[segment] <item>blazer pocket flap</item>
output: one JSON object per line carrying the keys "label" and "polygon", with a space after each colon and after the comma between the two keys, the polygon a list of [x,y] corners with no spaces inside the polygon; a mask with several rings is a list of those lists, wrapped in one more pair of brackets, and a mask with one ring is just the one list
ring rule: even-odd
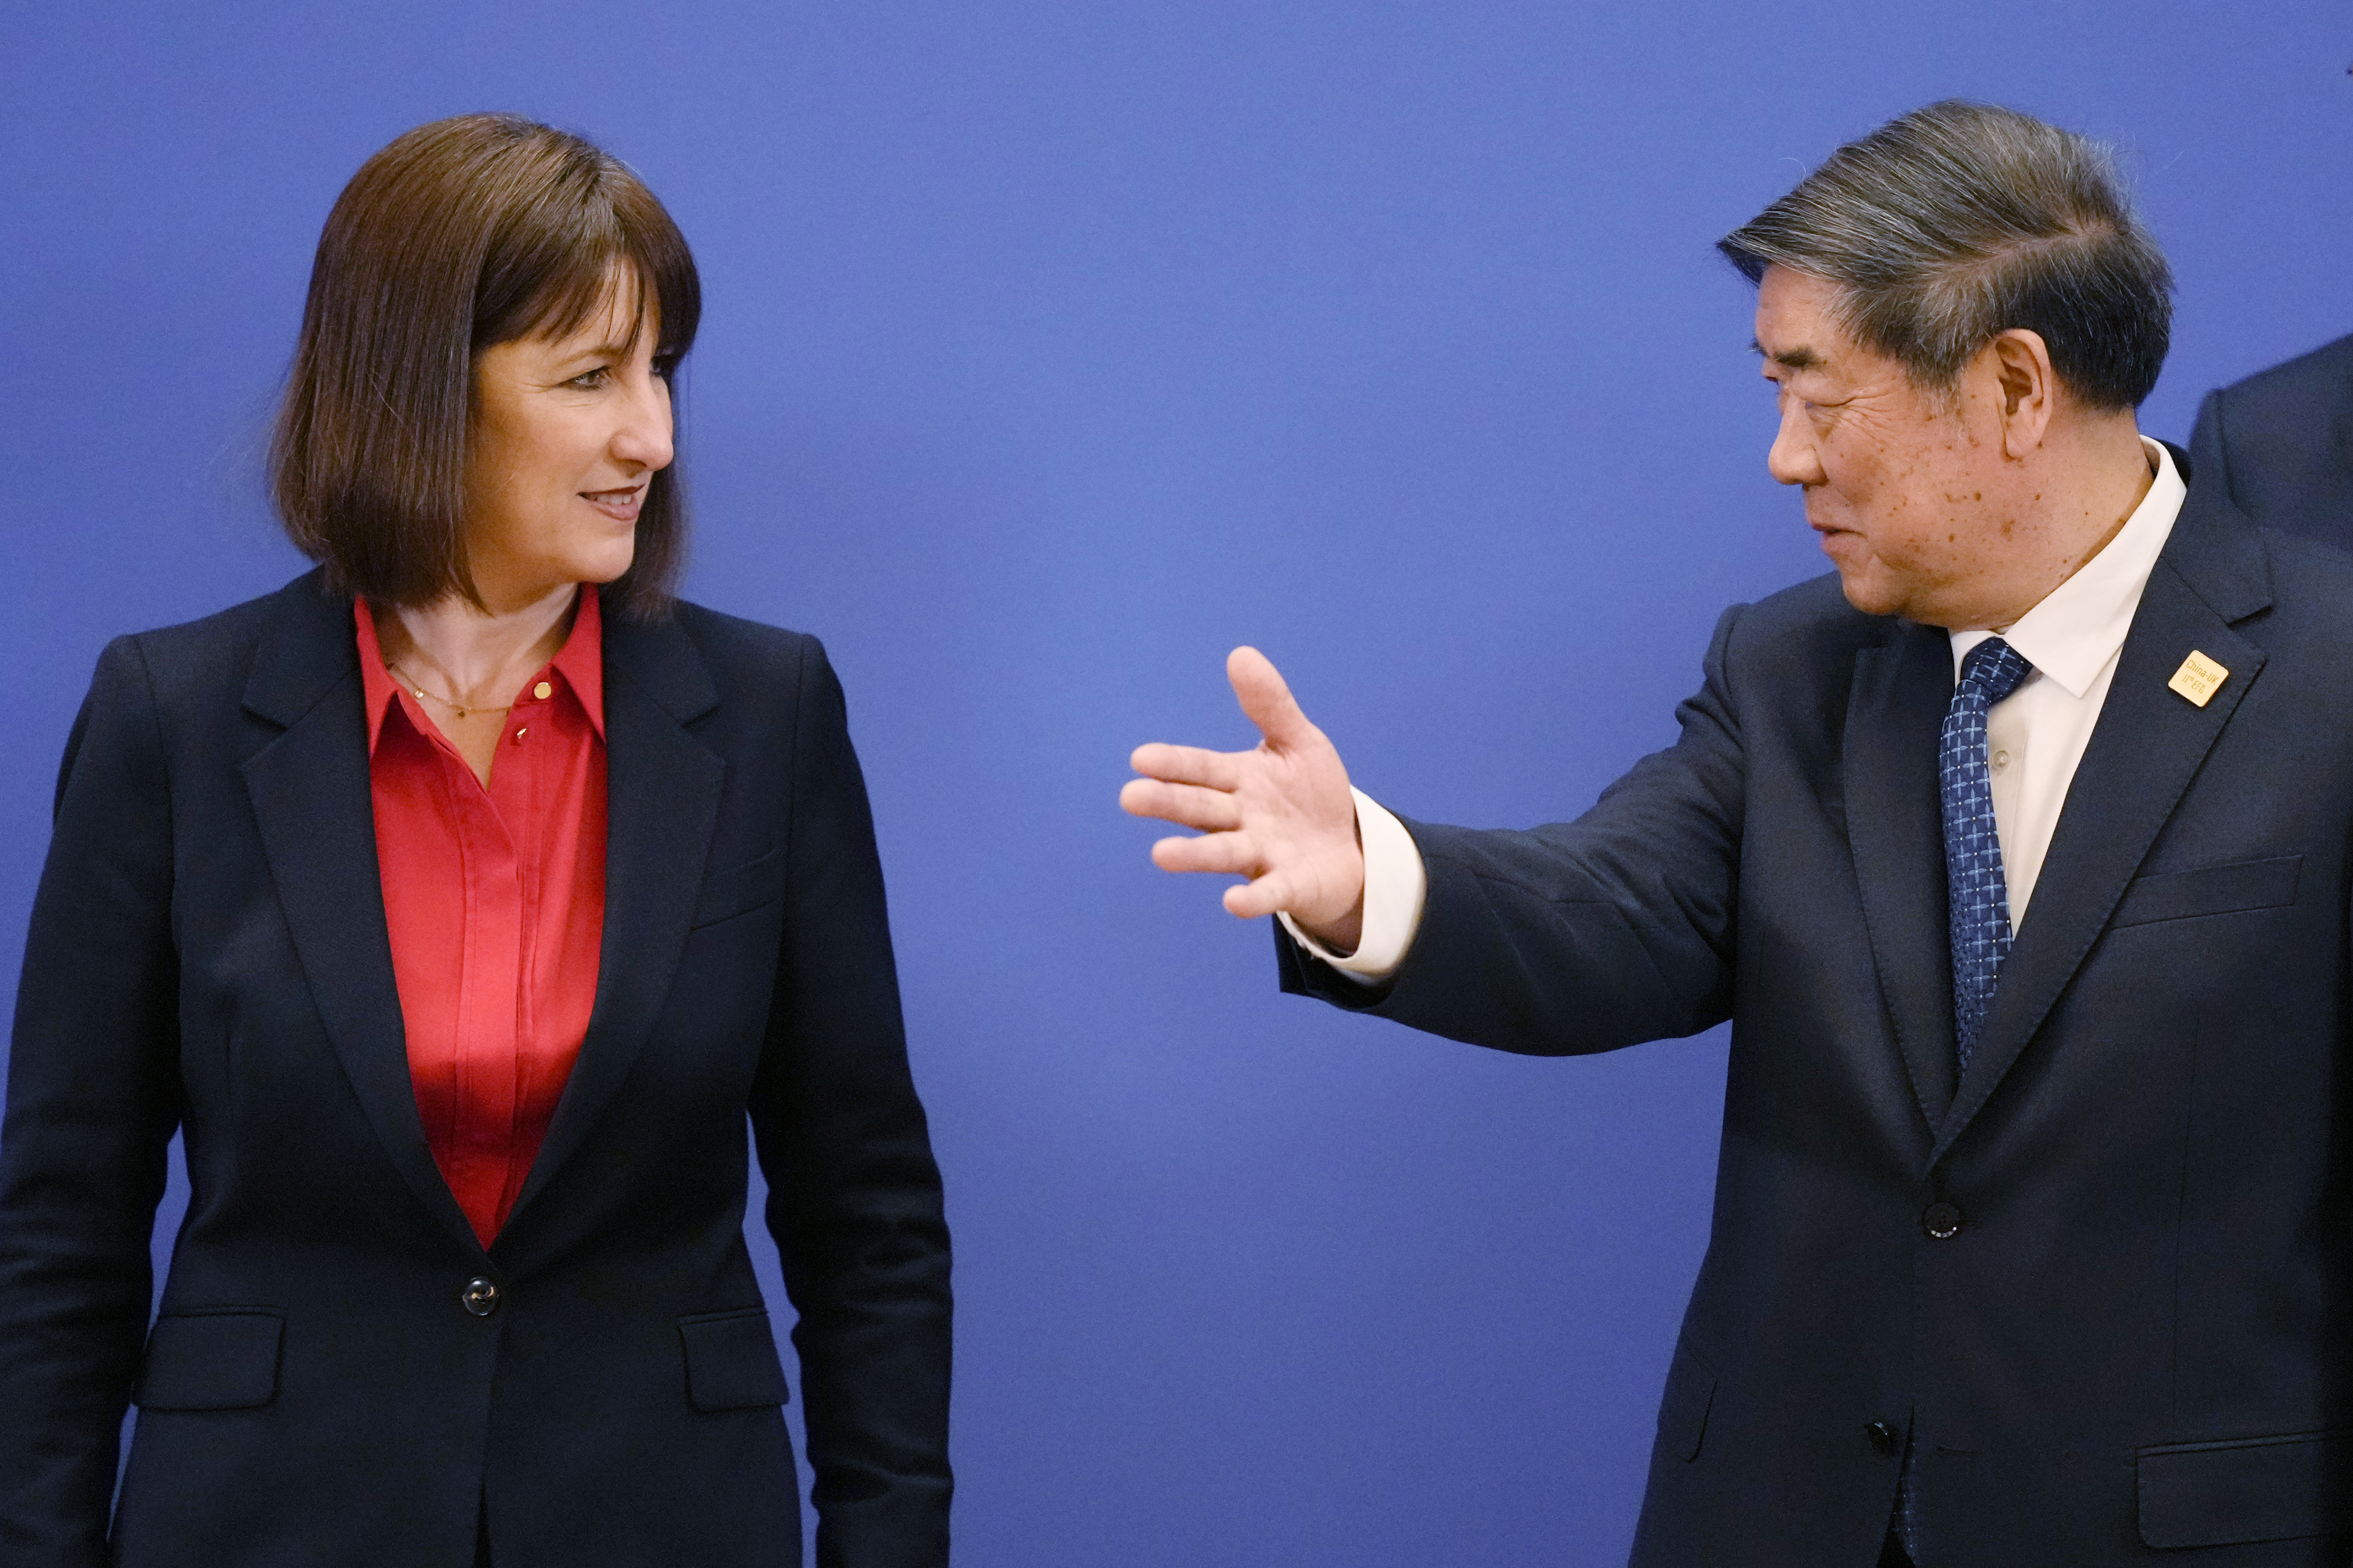
{"label": "blazer pocket flap", "polygon": [[785,851],[780,848],[706,876],[700,890],[691,923],[694,928],[712,924],[764,906],[780,897],[784,889],[781,874],[785,865]]}
{"label": "blazer pocket flap", "polygon": [[779,1405],[788,1401],[788,1391],[770,1326],[769,1315],[764,1308],[680,1319],[689,1400],[695,1409],[707,1412]]}
{"label": "blazer pocket flap", "polygon": [[1717,1381],[1715,1373],[1679,1342],[1672,1362],[1659,1415],[1658,1439],[1661,1452],[1688,1463],[1696,1459],[1703,1442],[1707,1419]]}
{"label": "blazer pocket flap", "polygon": [[2302,856],[2290,856],[2138,877],[2129,884],[2110,923],[2121,927],[2191,917],[2288,906],[2295,901]]}
{"label": "blazer pocket flap", "polygon": [[277,1391],[283,1319],[274,1314],[251,1311],[160,1316],[151,1331],[134,1402],[148,1411],[173,1411],[252,1408],[271,1403]]}
{"label": "blazer pocket flap", "polygon": [[2353,1429],[2329,1432],[2143,1448],[2137,1455],[2138,1524],[2141,1540],[2152,1549],[2191,1548],[2306,1538],[2340,1531],[2353,1524],[2353,1510],[2346,1500],[2353,1463]]}

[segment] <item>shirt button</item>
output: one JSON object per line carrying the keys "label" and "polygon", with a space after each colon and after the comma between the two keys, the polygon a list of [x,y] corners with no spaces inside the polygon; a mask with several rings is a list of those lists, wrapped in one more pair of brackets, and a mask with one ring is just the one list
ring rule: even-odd
{"label": "shirt button", "polygon": [[2010,753],[2005,750],[1998,750],[1992,753],[1990,761],[1993,771],[1999,772],[2006,769],[2010,760]]}
{"label": "shirt button", "polygon": [[1957,1234],[1962,1225],[1962,1213],[1956,1205],[1946,1202],[1937,1202],[1927,1206],[1921,1217],[1922,1227],[1929,1237],[1939,1240],[1949,1239]]}
{"label": "shirt button", "polygon": [[551,698],[553,689],[551,683],[544,681],[541,681],[534,686],[533,694],[535,699],[543,700]]}
{"label": "shirt button", "polygon": [[1882,1457],[1894,1457],[1900,1448],[1900,1436],[1888,1423],[1874,1420],[1864,1428],[1865,1435],[1873,1449]]}
{"label": "shirt button", "polygon": [[516,730],[515,739],[518,743],[528,734],[528,726],[521,726]]}
{"label": "shirt button", "polygon": [[475,1277],[468,1281],[460,1294],[460,1303],[469,1313],[478,1317],[488,1317],[498,1310],[501,1293],[497,1282],[486,1277]]}

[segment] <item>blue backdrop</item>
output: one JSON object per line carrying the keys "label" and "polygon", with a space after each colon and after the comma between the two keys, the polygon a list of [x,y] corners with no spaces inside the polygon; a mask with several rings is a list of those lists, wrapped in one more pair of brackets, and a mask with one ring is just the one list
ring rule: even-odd
{"label": "blue backdrop", "polygon": [[2014,105],[2117,142],[2181,279],[2176,350],[2145,424],[2183,439],[2201,391],[2352,329],[2353,28],[2338,1],[1711,5],[1365,0],[809,0],[790,4],[243,4],[14,8],[0,38],[9,548],[0,643],[12,744],[0,753],[0,979],[12,988],[59,747],[103,639],[256,595],[299,570],[262,501],[259,454],[321,220],[356,164],[404,128],[458,110],[508,108],[585,132],[639,168],[697,247],[709,304],[682,405],[700,532],[692,596],[823,636],[847,681],[891,882],[917,1076],[931,1110],[958,1246],[958,1559],[975,1568],[1616,1563],[1630,1540],[1659,1383],[1705,1233],[1725,1053],[1719,1037],[1567,1063],[1493,1057],[1275,995],[1266,929],[1225,917],[1209,882],[1161,877],[1113,795],[1141,740],[1245,744],[1219,667],[1235,641],[1267,648],[1368,790],[1414,816],[1511,825],[1574,815],[1635,755],[1665,742],[1717,611],[1822,569],[1794,499],[1765,476],[1770,404],[1747,352],[1752,295],[1709,248],[1843,140],[1925,100],[1961,93]]}

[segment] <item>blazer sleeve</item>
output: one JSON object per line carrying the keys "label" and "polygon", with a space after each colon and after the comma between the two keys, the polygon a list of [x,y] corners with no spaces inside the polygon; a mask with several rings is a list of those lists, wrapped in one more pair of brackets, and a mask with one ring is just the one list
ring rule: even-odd
{"label": "blazer sleeve", "polygon": [[925,1119],[909,1072],[881,870],[866,791],[849,737],[842,690],[816,639],[807,639],[801,669],[787,849],[789,879],[778,987],[753,1105],[754,1131],[770,1195],[766,1213],[796,1310],[820,1568],[945,1568],[951,1479],[946,1446],[950,1356],[949,1241]]}
{"label": "blazer sleeve", "polygon": [[182,1100],[177,1062],[176,963],[171,918],[173,850],[170,797],[159,714],[139,645],[123,637],[106,648],[65,751],[52,839],[33,909],[18,994],[0,1148],[0,1561],[30,1568],[95,1568],[102,1563],[121,1427],[140,1362],[152,1297],[151,1235]]}
{"label": "blazer sleeve", "polygon": [[1727,668],[1743,606],[1721,617],[1706,657],[1703,689],[1677,708],[1682,734],[1675,745],[1641,760],[1577,820],[1527,830],[1477,830],[1407,821],[1430,879],[1421,924],[1400,968],[1385,989],[1363,986],[1309,956],[1275,927],[1282,987],[1461,1041],[1526,1054],[1588,1053],[1698,1032],[1730,1016],[1746,768],[1741,729]]}

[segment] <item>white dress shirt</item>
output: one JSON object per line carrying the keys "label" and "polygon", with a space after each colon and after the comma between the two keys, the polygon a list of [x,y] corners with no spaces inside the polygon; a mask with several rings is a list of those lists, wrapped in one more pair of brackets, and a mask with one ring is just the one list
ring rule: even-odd
{"label": "white dress shirt", "polygon": [[[2096,723],[2134,614],[2182,503],[2187,489],[2164,446],[2143,437],[2154,473],[2150,489],[2116,534],[2058,587],[2000,634],[2033,669],[1988,716],[1988,773],[2014,929],[2021,924],[2073,778]],[[1294,941],[1318,958],[1367,985],[1386,981],[1400,965],[1419,928],[1427,892],[1427,870],[1409,834],[1397,817],[1358,790],[1355,795],[1366,875],[1362,936],[1355,953],[1338,956],[1306,936],[1285,913],[1280,917]],[[1949,633],[1957,683],[1962,658],[1997,629],[1974,627]]]}

